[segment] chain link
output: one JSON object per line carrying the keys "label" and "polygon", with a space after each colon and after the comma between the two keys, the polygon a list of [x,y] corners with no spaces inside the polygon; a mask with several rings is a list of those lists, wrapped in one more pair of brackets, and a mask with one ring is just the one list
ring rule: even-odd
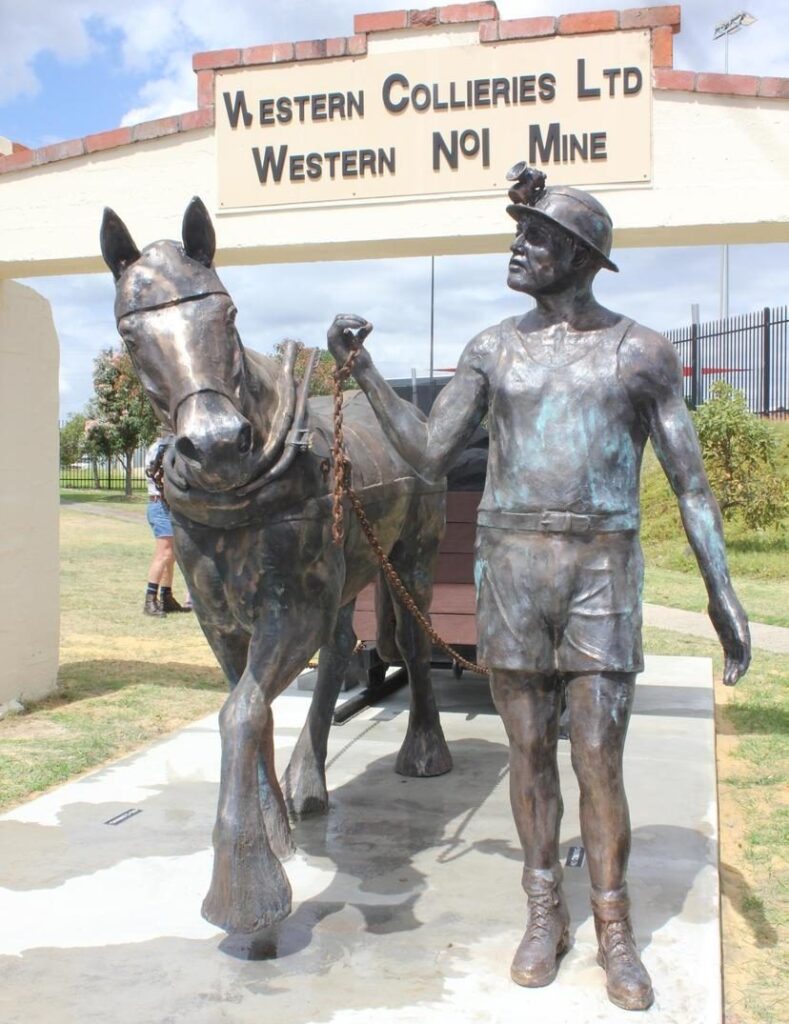
{"label": "chain link", "polygon": [[395,595],[400,603],[415,619],[431,640],[434,645],[446,653],[459,666],[480,675],[489,675],[485,665],[475,663],[465,658],[440,637],[414,600],[384,551],[367,517],[360,499],[351,486],[351,465],[344,448],[342,384],[350,375],[361,347],[356,347],[350,353],[344,364],[335,368],[332,374],[334,405],[332,460],[334,468],[334,490],[333,494],[332,531],[333,542],[338,546],[343,543],[344,531],[344,509],[343,498],[347,496],[368,542],[376,555],[380,566]]}

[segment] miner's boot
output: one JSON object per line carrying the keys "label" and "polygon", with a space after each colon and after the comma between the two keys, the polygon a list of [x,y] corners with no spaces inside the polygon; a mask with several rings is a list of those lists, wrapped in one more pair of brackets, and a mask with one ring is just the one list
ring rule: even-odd
{"label": "miner's boot", "polygon": [[641,961],[635,942],[629,915],[630,906],[626,887],[608,892],[593,891],[592,902],[598,945],[598,963],[605,969],[608,998],[616,1005],[627,1010],[645,1010],[650,1007],[654,999],[650,978]]}
{"label": "miner's boot", "polygon": [[511,968],[511,977],[517,984],[527,987],[541,987],[550,984],[556,976],[559,959],[569,947],[569,913],[561,889],[562,868],[557,862],[553,869],[542,870],[525,868],[523,874],[523,886],[527,895],[528,921],[526,931],[516,951]]}

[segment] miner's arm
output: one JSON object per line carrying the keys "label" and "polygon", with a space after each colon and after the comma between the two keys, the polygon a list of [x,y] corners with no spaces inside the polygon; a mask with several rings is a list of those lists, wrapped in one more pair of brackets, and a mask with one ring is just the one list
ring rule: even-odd
{"label": "miner's arm", "polygon": [[[404,460],[421,476],[429,480],[437,480],[445,476],[455,457],[465,446],[487,411],[487,378],[480,368],[487,336],[481,335],[466,347],[454,376],[438,396],[427,421],[423,419],[414,405],[399,398],[374,365],[366,349],[360,349],[353,367],[353,374],[360,387],[366,394],[389,440]],[[353,347],[361,343],[372,328],[368,322],[357,316],[340,314],[336,317],[328,333],[329,348],[340,366],[344,363]]]}
{"label": "miner's arm", "polygon": [[707,479],[695,428],[684,401],[681,368],[673,346],[663,336],[635,324],[620,348],[619,359],[620,376],[635,406],[643,416],[655,451],[678,499],[683,525],[705,583],[709,599],[709,615],[719,637],[725,654],[724,683],[731,686],[744,674],[750,661],[750,639],[746,615],[736,596],[729,576],[720,511]]}

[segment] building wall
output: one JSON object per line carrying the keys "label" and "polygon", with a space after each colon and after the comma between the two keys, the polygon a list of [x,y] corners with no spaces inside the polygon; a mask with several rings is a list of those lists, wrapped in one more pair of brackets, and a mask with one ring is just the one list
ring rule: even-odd
{"label": "building wall", "polygon": [[0,494],[0,706],[16,698],[26,700],[44,695],[53,689],[57,679],[59,626],[58,501],[58,343],[49,303],[35,291],[11,281],[0,282]]}

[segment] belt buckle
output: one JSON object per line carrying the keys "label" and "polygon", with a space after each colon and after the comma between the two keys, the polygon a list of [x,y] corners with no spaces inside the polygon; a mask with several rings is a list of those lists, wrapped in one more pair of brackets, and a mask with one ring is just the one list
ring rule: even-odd
{"label": "belt buckle", "polygon": [[592,523],[591,516],[587,514],[578,514],[573,517],[575,522],[574,523],[578,532],[590,532],[592,528]]}

